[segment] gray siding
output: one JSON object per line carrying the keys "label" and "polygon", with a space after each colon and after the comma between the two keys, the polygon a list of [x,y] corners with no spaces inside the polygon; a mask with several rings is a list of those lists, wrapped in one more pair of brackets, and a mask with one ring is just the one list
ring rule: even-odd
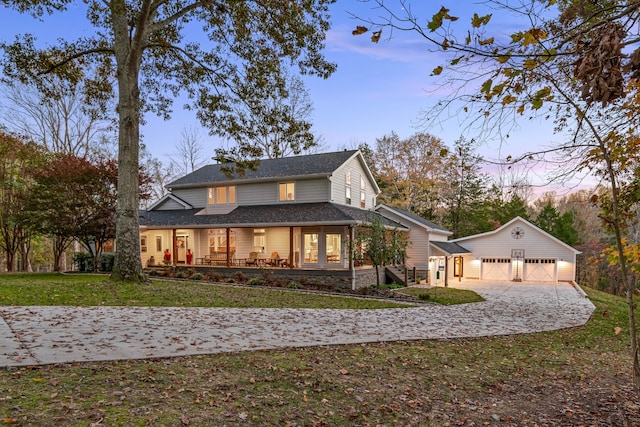
{"label": "gray siding", "polygon": [[190,204],[195,208],[203,208],[207,206],[207,188],[202,187],[200,188],[178,189],[173,191],[172,194]]}
{"label": "gray siding", "polygon": [[346,181],[346,174],[351,171],[351,206],[360,207],[360,181],[361,177],[365,177],[365,182],[366,204],[365,209],[373,209],[375,206],[375,201],[374,199],[377,195],[374,189],[374,184],[369,179],[367,174],[357,156],[337,169],[331,178],[331,188],[330,201],[340,204],[347,204],[345,195]]}
{"label": "gray siding", "polygon": [[329,198],[329,180],[325,178],[318,178],[320,179],[295,180],[295,200],[292,202],[280,202],[278,199],[278,184],[281,182],[292,182],[287,180],[257,183],[245,184],[237,186],[237,203],[240,205],[262,205],[282,203],[299,203],[326,202]]}
{"label": "gray siding", "polygon": [[174,200],[170,199],[165,200],[162,204],[155,209],[160,210],[173,210],[184,209],[185,207],[179,203]]}

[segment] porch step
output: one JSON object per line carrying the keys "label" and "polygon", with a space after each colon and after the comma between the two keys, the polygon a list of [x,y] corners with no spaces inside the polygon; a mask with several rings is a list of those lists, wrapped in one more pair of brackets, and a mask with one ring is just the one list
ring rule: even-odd
{"label": "porch step", "polygon": [[[418,284],[415,279],[413,272],[413,269],[408,268],[404,265],[395,265],[393,266],[385,266],[385,272],[386,276],[394,282],[406,286],[410,286]],[[406,277],[405,274],[405,268],[406,270]]]}

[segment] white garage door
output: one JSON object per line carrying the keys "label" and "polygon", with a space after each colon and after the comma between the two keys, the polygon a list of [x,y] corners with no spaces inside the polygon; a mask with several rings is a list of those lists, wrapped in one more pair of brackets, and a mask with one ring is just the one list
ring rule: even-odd
{"label": "white garage door", "polygon": [[555,273],[556,269],[555,270],[556,260],[554,259],[525,259],[525,263],[524,280],[529,281],[556,281]]}
{"label": "white garage door", "polygon": [[510,271],[511,259],[509,258],[482,258],[482,279],[487,280],[511,280],[509,275]]}

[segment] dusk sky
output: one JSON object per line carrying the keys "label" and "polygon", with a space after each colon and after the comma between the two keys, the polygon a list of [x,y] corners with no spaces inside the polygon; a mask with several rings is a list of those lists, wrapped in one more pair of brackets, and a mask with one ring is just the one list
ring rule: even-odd
{"label": "dusk sky", "polygon": [[[373,3],[363,3],[356,0],[342,0],[332,6],[332,27],[327,36],[326,55],[329,60],[338,64],[338,71],[327,80],[311,77],[305,79],[314,107],[314,133],[323,137],[325,144],[324,151],[352,148],[363,142],[375,147],[375,140],[394,131],[401,137],[407,137],[417,132],[426,132],[440,138],[450,147],[462,134],[466,139],[479,138],[453,118],[436,127],[426,128],[419,121],[420,114],[438,101],[441,91],[435,78],[430,76],[433,69],[442,63],[442,55],[432,51],[427,42],[414,33],[395,33],[392,39],[385,32],[378,44],[371,43],[368,35],[354,36],[350,33],[360,22],[352,18],[350,14],[374,17],[383,13],[373,8]],[[58,14],[42,23],[0,7],[0,40],[11,41],[16,34],[27,32],[34,33],[40,42],[91,33],[83,14],[79,13],[80,5],[74,13]],[[520,130],[511,132],[508,140],[481,140],[481,155],[493,160],[551,144],[561,138],[552,134],[552,123],[523,123]],[[194,115],[181,110],[182,101],[174,103],[174,112],[171,121],[164,121],[155,117],[147,117],[147,125],[142,129],[145,143],[153,154],[164,161],[179,141],[184,127],[199,126]],[[413,0],[411,11],[425,23],[445,4],[449,5],[452,14],[460,16],[462,25],[468,25],[469,20],[462,13],[488,13],[480,4],[450,0],[438,2]],[[510,15],[494,15],[492,28],[504,28],[504,35],[510,32]],[[210,154],[221,143],[219,139],[207,136],[203,129],[202,141]],[[529,175],[531,181],[541,181],[535,175]]]}

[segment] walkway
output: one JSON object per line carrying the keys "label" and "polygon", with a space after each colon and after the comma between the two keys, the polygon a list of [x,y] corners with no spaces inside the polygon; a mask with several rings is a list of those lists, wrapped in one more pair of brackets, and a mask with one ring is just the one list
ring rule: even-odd
{"label": "walkway", "polygon": [[63,363],[70,362],[150,358],[296,347],[387,341],[489,336],[539,332],[579,326],[587,323],[595,307],[584,295],[568,284],[494,283],[462,282],[451,286],[475,290],[485,298],[486,302],[453,306],[424,305],[419,307],[375,310],[299,309],[248,309],[140,307],[0,307],[0,367]]}

